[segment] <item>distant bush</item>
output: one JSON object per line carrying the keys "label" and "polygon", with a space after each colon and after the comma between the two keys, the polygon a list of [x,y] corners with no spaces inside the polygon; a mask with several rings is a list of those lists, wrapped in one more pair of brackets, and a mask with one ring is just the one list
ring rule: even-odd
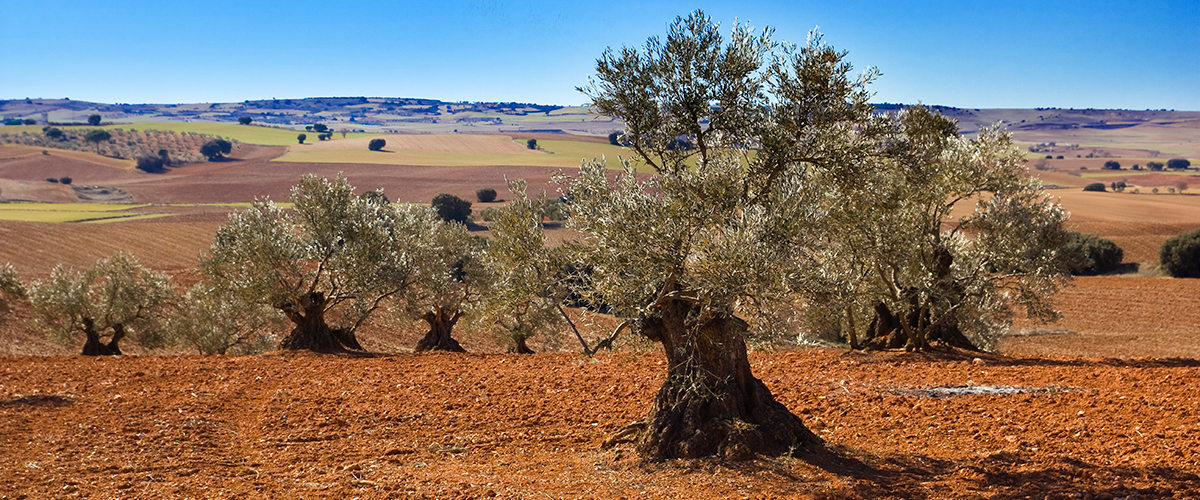
{"label": "distant bush", "polygon": [[329,130],[328,129],[328,128],[325,124],[319,123],[312,125],[312,130],[319,133],[323,133]]}
{"label": "distant bush", "polygon": [[1165,165],[1163,163],[1151,161],[1146,164],[1147,168],[1154,171],[1161,171]]}
{"label": "distant bush", "polygon": [[1190,167],[1190,161],[1186,159],[1181,159],[1177,158],[1168,160],[1166,167],[1170,169],[1185,169]]}
{"label": "distant bush", "polygon": [[379,138],[373,139],[369,142],[368,149],[372,151],[380,151],[386,144],[386,140]]}
{"label": "distant bush", "polygon": [[1180,278],[1200,278],[1200,228],[1193,231],[1177,235],[1167,240],[1160,249],[1160,262],[1163,269],[1172,276]]}
{"label": "distant bush", "polygon": [[4,125],[9,126],[17,126],[23,124],[23,120],[15,118],[8,118],[4,120]]}
{"label": "distant bush", "polygon": [[538,147],[536,139],[528,139],[527,142],[527,148],[533,150],[539,149],[538,148]]}
{"label": "distant bush", "polygon": [[95,114],[88,117],[87,121],[89,125],[96,126],[100,125],[102,117],[97,114]]}
{"label": "distant bush", "polygon": [[317,136],[319,140],[320,141],[324,141],[327,139],[327,135],[325,133],[321,133]]}
{"label": "distant bush", "polygon": [[74,180],[70,177],[60,177],[59,182],[66,185],[70,185],[73,181]]}
{"label": "distant bush", "polygon": [[432,200],[431,205],[441,219],[448,221],[456,221],[465,224],[471,220],[471,203],[461,198],[454,195],[444,193],[438,195]]}
{"label": "distant bush", "polygon": [[1060,160],[1064,159],[1064,156],[1063,155],[1059,155],[1055,158]]}
{"label": "distant bush", "polygon": [[1123,260],[1123,250],[1110,240],[1104,239],[1091,234],[1081,233],[1073,233],[1073,239],[1063,247],[1063,251],[1078,256],[1069,267],[1071,274],[1085,276],[1103,274],[1117,269]]}
{"label": "distant bush", "polygon": [[223,154],[229,154],[232,149],[232,145],[230,142],[223,139],[213,139],[204,144],[200,149],[200,153],[206,157],[210,161],[214,161],[223,158]]}
{"label": "distant bush", "polygon": [[619,132],[613,132],[608,135],[608,139],[610,144],[616,146],[621,146],[620,140],[622,134]]}
{"label": "distant bush", "polygon": [[569,214],[566,206],[559,198],[548,198],[542,206],[544,216],[551,221],[562,221],[567,219]]}
{"label": "distant bush", "polygon": [[248,125],[252,122],[252,118],[247,116],[243,116],[238,119],[239,124],[244,125]]}
{"label": "distant bush", "polygon": [[145,156],[137,157],[137,162],[136,169],[149,173],[153,173],[162,172],[164,169],[164,163],[162,158],[158,156],[149,155]]}
{"label": "distant bush", "polygon": [[298,134],[297,139],[299,144],[303,144],[306,139],[307,139],[307,135],[303,133],[299,133],[301,134]]}
{"label": "distant bush", "polygon": [[60,181],[56,178],[46,178],[46,181],[52,183],[57,183]]}
{"label": "distant bush", "polygon": [[1083,188],[1084,191],[1088,191],[1105,192],[1107,187],[1102,183],[1097,182],[1089,184]]}
{"label": "distant bush", "polygon": [[31,118],[28,118],[23,120],[23,124],[26,125],[34,125],[36,124],[36,120]]}
{"label": "distant bush", "polygon": [[56,128],[52,127],[45,130],[44,133],[47,137],[51,139],[60,141],[64,139],[64,134],[61,129]]}
{"label": "distant bush", "polygon": [[1103,169],[1114,170],[1120,170],[1121,166],[1119,162],[1112,160],[1104,162]]}
{"label": "distant bush", "polygon": [[488,203],[492,202],[496,200],[497,194],[496,190],[491,188],[482,188],[476,191],[477,201],[484,203]]}

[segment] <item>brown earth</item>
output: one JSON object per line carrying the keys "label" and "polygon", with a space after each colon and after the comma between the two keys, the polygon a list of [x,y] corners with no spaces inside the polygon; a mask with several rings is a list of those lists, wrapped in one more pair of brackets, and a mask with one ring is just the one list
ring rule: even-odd
{"label": "brown earth", "polygon": [[388,135],[356,138],[333,141],[322,141],[288,146],[288,150],[301,151],[351,150],[366,150],[370,141],[381,138],[386,141],[385,151],[415,151],[443,153],[490,154],[507,154],[530,155],[542,154],[515,142],[511,136],[502,135],[464,134],[392,134]]}
{"label": "brown earth", "polygon": [[[1034,359],[985,356],[975,365],[968,356],[809,350],[751,355],[754,370],[779,399],[828,442],[827,447],[801,451],[796,458],[762,458],[738,463],[712,459],[641,463],[626,449],[600,450],[605,436],[644,414],[664,374],[661,355],[605,354],[593,360],[570,354],[334,356],[330,355],[58,357],[4,357],[0,385],[0,493],[5,498],[994,498],[1192,498],[1200,496],[1200,400],[1193,388],[1200,366],[1195,360]],[[1017,386],[1031,393],[930,398],[932,388],[965,386]]]}

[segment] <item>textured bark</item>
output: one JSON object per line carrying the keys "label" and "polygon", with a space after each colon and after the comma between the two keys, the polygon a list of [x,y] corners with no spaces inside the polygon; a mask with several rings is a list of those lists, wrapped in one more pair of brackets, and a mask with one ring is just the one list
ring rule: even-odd
{"label": "textured bark", "polygon": [[434,351],[467,352],[452,336],[453,328],[461,316],[461,311],[456,311],[452,314],[439,308],[437,310],[425,313],[421,318],[428,323],[430,328],[426,335],[419,341],[415,348],[416,352]]}
{"label": "textured bark", "polygon": [[326,323],[324,315],[327,304],[323,293],[316,292],[304,296],[294,304],[284,304],[280,308],[292,322],[294,327],[287,337],[280,344],[280,349],[291,350],[305,350],[321,352],[332,352],[343,351],[347,349],[363,350],[352,331],[345,329],[333,329]]}
{"label": "textured bark", "polygon": [[[91,318],[83,318],[82,322],[86,340],[81,354],[86,356],[117,355],[121,354],[117,346],[120,338],[115,334],[109,344],[105,344],[100,341],[100,334]],[[118,332],[122,338],[125,332],[121,329]]]}
{"label": "textured bark", "polygon": [[661,308],[661,316],[643,320],[642,331],[648,338],[662,343],[668,359],[668,375],[645,419],[637,424],[638,429],[633,441],[642,455],[650,459],[693,458],[713,455],[736,459],[751,457],[755,454],[774,455],[793,454],[803,447],[823,442],[783,405],[775,400],[767,387],[751,373],[744,337],[747,326],[742,320],[729,315],[703,319],[697,318],[698,309],[684,301],[670,301]]}
{"label": "textured bark", "polygon": [[536,353],[527,345],[527,339],[523,337],[517,337],[515,340],[515,347],[512,352],[519,354],[532,354]]}

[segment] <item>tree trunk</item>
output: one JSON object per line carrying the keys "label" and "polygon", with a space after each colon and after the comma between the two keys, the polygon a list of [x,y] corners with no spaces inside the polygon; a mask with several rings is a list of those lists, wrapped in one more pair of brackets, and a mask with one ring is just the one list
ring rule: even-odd
{"label": "tree trunk", "polygon": [[453,328],[461,316],[461,311],[455,311],[452,315],[439,308],[434,311],[425,313],[421,318],[429,324],[430,328],[426,335],[419,341],[415,348],[416,352],[432,351],[467,352],[452,336]]}
{"label": "tree trunk", "polygon": [[532,349],[528,347],[526,338],[522,336],[514,337],[515,343],[515,348],[513,352],[520,354],[532,354],[536,353]]}
{"label": "tree trunk", "polygon": [[[119,339],[115,334],[113,340],[107,345],[100,342],[100,333],[96,330],[94,322],[91,318],[82,318],[84,332],[86,336],[86,340],[82,350],[82,355],[89,356],[112,355],[117,355],[121,354],[118,348],[116,349]],[[123,328],[117,332],[124,336]]]}
{"label": "tree trunk", "polygon": [[307,350],[321,352],[335,352],[350,349],[362,350],[353,333],[345,329],[335,330],[329,327],[324,318],[325,306],[324,294],[319,291],[302,297],[298,304],[286,304],[280,307],[293,323],[295,327],[280,344],[280,349],[291,350]]}
{"label": "tree trunk", "polygon": [[699,309],[684,301],[670,301],[661,308],[662,316],[649,318],[642,322],[642,331],[648,338],[662,343],[668,360],[668,377],[658,392],[649,413],[640,424],[640,431],[633,441],[642,455],[653,460],[702,457],[715,455],[736,459],[751,457],[755,454],[774,455],[792,454],[802,447],[823,442],[783,405],[775,400],[767,387],[751,373],[744,337],[747,326],[744,321],[730,315],[701,320],[697,318]]}

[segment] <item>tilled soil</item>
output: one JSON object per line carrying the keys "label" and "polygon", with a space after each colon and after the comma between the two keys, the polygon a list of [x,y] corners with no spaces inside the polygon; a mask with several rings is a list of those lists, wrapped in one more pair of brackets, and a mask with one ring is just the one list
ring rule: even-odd
{"label": "tilled soil", "polygon": [[[605,436],[644,414],[664,376],[663,358],[656,354],[606,353],[593,360],[572,354],[351,356],[300,354],[246,356],[0,357],[0,498],[1001,498],[1195,498],[1200,496],[1200,398],[1194,388],[1200,362],[1180,359],[1015,358],[957,353],[849,353],[837,349],[751,354],[755,372],[783,403],[829,443],[824,448],[801,451],[796,458],[761,458],[736,463],[714,459],[641,463],[629,449],[600,449]],[[1019,387],[1032,392],[935,397],[935,387],[962,387]]]}

